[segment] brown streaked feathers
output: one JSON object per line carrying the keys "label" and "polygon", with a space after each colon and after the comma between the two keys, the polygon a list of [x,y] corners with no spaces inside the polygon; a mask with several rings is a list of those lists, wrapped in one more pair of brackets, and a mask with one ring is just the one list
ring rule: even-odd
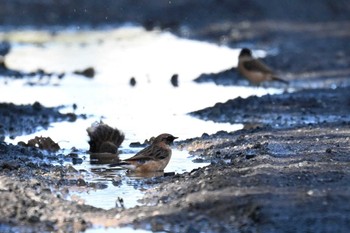
{"label": "brown streaked feathers", "polygon": [[161,134],[155,138],[151,145],[145,148],[132,157],[124,160],[122,162],[110,165],[110,167],[119,166],[124,167],[132,171],[140,172],[144,172],[163,171],[166,166],[170,160],[172,152],[170,146],[177,137],[175,137],[170,134]]}

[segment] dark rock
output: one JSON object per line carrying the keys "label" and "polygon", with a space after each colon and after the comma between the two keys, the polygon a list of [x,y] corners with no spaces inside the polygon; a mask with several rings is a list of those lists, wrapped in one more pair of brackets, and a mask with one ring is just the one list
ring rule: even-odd
{"label": "dark rock", "polygon": [[86,186],[87,184],[85,180],[80,178],[80,180],[79,178],[76,182],[77,186]]}
{"label": "dark rock", "polygon": [[73,165],[80,164],[84,163],[83,162],[83,159],[81,158],[75,157],[71,159],[73,160],[72,161]]}
{"label": "dark rock", "polygon": [[171,78],[171,80],[170,80],[172,85],[175,87],[178,87],[179,86],[178,79],[178,74],[174,74]]}
{"label": "dark rock", "polygon": [[93,78],[95,75],[95,69],[93,67],[89,67],[85,69],[80,71],[78,70],[79,71],[74,71],[74,74],[80,75],[84,76],[88,78]]}
{"label": "dark rock", "polygon": [[136,79],[133,77],[132,77],[129,82],[130,86],[134,87],[136,84]]}
{"label": "dark rock", "polygon": [[5,41],[6,42],[0,42],[0,56],[1,56],[5,57],[10,51],[11,50],[11,46],[10,43]]}
{"label": "dark rock", "polygon": [[165,172],[164,175],[164,177],[174,176],[175,174],[175,172]]}

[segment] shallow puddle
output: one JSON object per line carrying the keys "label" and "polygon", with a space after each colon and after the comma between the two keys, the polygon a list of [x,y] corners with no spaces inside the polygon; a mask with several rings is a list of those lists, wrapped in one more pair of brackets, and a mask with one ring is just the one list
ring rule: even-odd
{"label": "shallow puddle", "polygon": [[83,232],[88,233],[116,233],[114,232],[123,233],[131,233],[129,232],[136,233],[149,233],[153,231],[149,231],[140,229],[127,228],[129,227],[121,228],[111,228],[98,227],[94,228],[91,228]]}
{"label": "shallow puddle", "polygon": [[[30,79],[5,81],[1,80],[1,90],[0,97],[2,102],[12,102],[16,104],[25,104],[37,101],[46,106],[55,106],[64,105],[69,106],[62,111],[71,112],[73,103],[77,105],[76,114],[84,113],[89,116],[86,120],[80,119],[72,123],[67,122],[55,123],[46,131],[41,130],[34,134],[5,140],[14,143],[21,140],[26,141],[36,135],[50,137],[66,150],[75,147],[82,151],[88,151],[88,139],[86,130],[93,122],[102,120],[106,123],[123,131],[127,137],[122,145],[123,157],[130,157],[140,149],[128,148],[131,142],[142,141],[165,132],[175,135],[181,140],[202,135],[204,133],[214,133],[220,130],[233,131],[243,127],[239,125],[221,124],[211,122],[207,122],[191,117],[187,113],[238,97],[259,96],[269,93],[277,93],[282,91],[274,89],[217,86],[213,84],[197,84],[192,81],[201,74],[221,71],[236,66],[239,50],[222,47],[213,44],[178,38],[170,33],[147,32],[137,27],[123,27],[125,28],[96,31],[63,31],[54,33],[31,31],[16,32],[0,35],[2,39],[7,38],[13,45],[11,52],[6,58],[6,64],[11,68],[29,72],[41,69],[47,72],[65,73],[63,80],[55,76],[48,78],[35,77]],[[123,201],[124,207],[129,208],[139,204],[137,200],[141,198],[146,187],[140,186],[137,177],[127,177],[124,170],[109,169],[106,164],[91,164],[89,157],[86,153],[86,158],[81,165],[73,165],[77,170],[87,170],[84,179],[89,182],[102,182],[106,188],[87,192],[72,191],[70,198],[80,197],[88,204],[107,209],[115,207],[119,196]],[[187,152],[174,150],[172,159],[165,172],[182,173],[207,164],[193,163]],[[95,78],[90,79],[74,74],[74,70],[81,70],[92,66],[96,72]],[[174,74],[178,74],[178,87],[174,87],[169,80]],[[135,87],[129,84],[132,77],[137,81]],[[34,86],[25,84],[29,81],[36,82]]]}
{"label": "shallow puddle", "polygon": [[[106,209],[123,207],[128,208],[143,204],[137,201],[142,198],[143,192],[153,186],[139,181],[143,181],[148,178],[152,184],[151,178],[165,175],[162,173],[158,173],[142,174],[142,176],[129,174],[126,171],[119,168],[109,168],[107,164],[96,164],[92,163],[88,155],[82,164],[73,166],[78,170],[87,171],[90,175],[85,177],[85,181],[90,182],[95,182],[103,185],[102,189],[91,190],[88,192],[84,189],[80,191],[70,191],[70,199],[81,198],[85,204],[93,205],[97,207]],[[187,172],[199,167],[205,166],[210,164],[205,162],[201,163],[196,163],[192,162],[193,158],[185,151],[173,149],[172,158],[164,172],[165,174],[171,172],[180,173]],[[126,149],[127,153],[120,154],[121,159],[130,157],[142,148],[135,150]],[[122,203],[117,201],[122,199]]]}

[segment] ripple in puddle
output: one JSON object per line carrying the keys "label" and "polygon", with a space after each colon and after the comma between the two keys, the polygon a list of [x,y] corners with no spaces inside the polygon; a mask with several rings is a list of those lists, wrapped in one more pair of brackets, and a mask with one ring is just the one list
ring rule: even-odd
{"label": "ripple in puddle", "polygon": [[[148,177],[143,177],[127,174],[126,170],[108,168],[108,164],[101,164],[91,163],[90,158],[87,157],[82,164],[74,165],[74,168],[78,170],[85,170],[92,174],[89,176],[85,176],[85,181],[91,183],[97,182],[104,185],[102,186],[106,188],[86,191],[70,191],[70,199],[72,200],[76,199],[83,200],[85,204],[105,209],[118,208],[131,208],[142,204],[138,201],[143,197],[144,192],[158,182],[155,177],[158,176],[163,176],[164,173],[152,174]],[[172,158],[169,163],[164,172],[167,173],[174,172],[179,174],[190,171],[199,167],[203,167],[209,165],[209,163],[195,163],[191,160],[195,159],[189,155],[187,151],[181,151],[174,148]],[[134,154],[120,154],[121,159],[130,157]]]}

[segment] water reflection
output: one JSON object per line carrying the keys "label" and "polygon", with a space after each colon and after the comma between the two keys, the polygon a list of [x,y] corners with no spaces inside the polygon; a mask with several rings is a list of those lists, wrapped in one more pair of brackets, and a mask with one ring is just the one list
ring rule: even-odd
{"label": "water reflection", "polygon": [[139,172],[127,171],[126,174],[126,176],[132,179],[136,179],[134,180],[148,178],[163,177],[167,174],[175,174],[174,172],[164,173],[163,171],[147,172]]}
{"label": "water reflection", "polygon": [[120,161],[119,156],[117,154],[107,153],[90,153],[90,164],[110,164],[115,163],[119,161]]}
{"label": "water reflection", "polygon": [[[142,197],[144,192],[155,184],[161,182],[161,178],[167,176],[171,176],[178,173],[188,172],[196,168],[210,165],[206,162],[196,163],[192,162],[195,158],[190,156],[187,151],[181,151],[173,148],[173,156],[164,172],[137,173],[129,172],[122,168],[117,167],[109,168],[108,164],[91,162],[91,157],[85,156],[83,163],[73,166],[79,171],[86,171],[90,175],[85,175],[85,181],[88,182],[90,187],[94,187],[94,182],[99,189],[87,191],[85,190],[71,191],[70,195],[75,197],[79,196],[79,200],[83,199],[87,204],[106,209],[115,208],[120,208],[121,199],[124,208],[129,208],[142,204],[138,202]],[[132,148],[125,148],[125,153],[120,154],[120,159],[128,158],[138,151]]]}

